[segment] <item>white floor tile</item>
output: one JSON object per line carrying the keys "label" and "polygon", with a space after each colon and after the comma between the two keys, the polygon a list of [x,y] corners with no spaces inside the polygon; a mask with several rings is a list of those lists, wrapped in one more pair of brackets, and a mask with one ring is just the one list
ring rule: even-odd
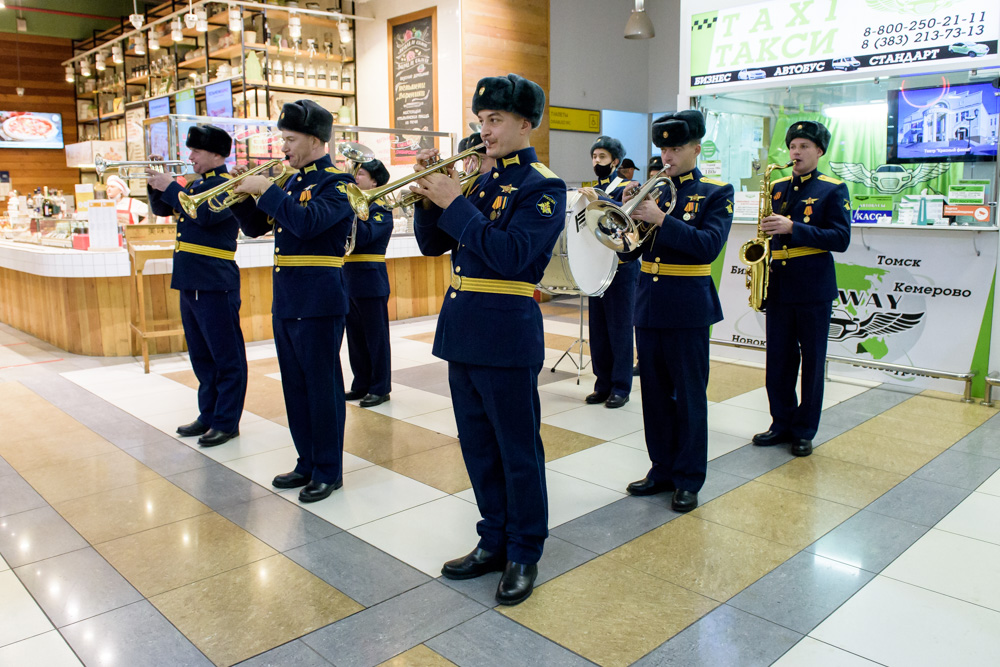
{"label": "white floor tile", "polygon": [[[538,389],[547,393],[562,395],[562,396],[579,400],[582,404],[583,399],[593,391],[594,376],[591,374],[585,374],[581,379],[580,384],[577,386],[575,377],[546,384]],[[561,364],[560,369],[569,372],[575,372],[575,369],[565,369]]]}
{"label": "white floor tile", "polygon": [[[297,462],[297,453],[293,445],[282,448],[242,458],[224,462],[227,467],[267,488],[271,488],[271,482],[275,476],[293,470]],[[374,465],[370,462],[346,452],[343,455],[343,471],[347,473]]]}
{"label": "white floor tile", "polygon": [[761,387],[744,393],[721,402],[723,404],[769,413],[769,404],[765,387]]}
{"label": "white floor tile", "polygon": [[[393,371],[416,367],[433,362],[414,360],[400,357],[393,354],[390,361],[390,370]],[[442,361],[441,359],[433,358],[433,361]]]}
{"label": "white floor tile", "polygon": [[578,408],[582,405],[582,399],[578,399],[544,391],[544,386],[539,389],[539,395],[541,411],[541,417],[545,417]]}
{"label": "white floor tile", "polygon": [[1000,545],[993,544],[936,529],[932,529],[911,546],[883,571],[882,575],[962,600],[1000,611]]}
{"label": "white floor tile", "polygon": [[478,541],[475,525],[481,516],[475,505],[451,496],[447,496],[425,504],[352,529],[348,531],[372,545],[433,577],[439,576],[444,561],[462,556],[475,548]]}
{"label": "white floor tile", "polygon": [[616,443],[624,445],[644,452],[648,452],[645,440],[645,435],[644,428],[640,430],[623,436],[618,437],[613,440]]}
{"label": "white floor tile", "polygon": [[283,425],[267,420],[261,420],[252,423],[240,425],[240,435],[222,445],[206,448],[198,448],[202,453],[218,462],[227,462],[262,453],[292,446],[293,442],[289,429]]}
{"label": "white floor tile", "polygon": [[864,384],[859,384],[852,381],[851,383],[832,380],[827,380],[824,386],[824,400],[828,399],[832,399],[838,403],[859,395],[867,391],[871,387]]}
{"label": "white floor tile", "polygon": [[119,396],[109,397],[105,399],[140,419],[184,409],[189,410],[193,415],[198,416],[198,404],[197,391],[184,386],[175,384],[173,388],[153,393],[130,396]]}
{"label": "white floor tile", "polygon": [[401,420],[429,413],[451,408],[453,403],[450,398],[418,389],[406,388],[399,391],[391,391],[390,400],[380,405],[365,409],[390,417]]}
{"label": "white floor tile", "polygon": [[819,641],[810,637],[806,636],[795,645],[778,660],[772,664],[772,667],[870,667],[878,664]]}
{"label": "white floor tile", "polygon": [[549,416],[542,419],[543,423],[609,441],[642,429],[643,425],[642,416],[634,413],[621,410],[610,411],[602,406],[586,406]]}
{"label": "white floor tile", "polygon": [[52,625],[31,596],[11,570],[0,573],[0,646],[5,646],[54,629]]}
{"label": "white floor tile", "polygon": [[169,435],[174,437],[188,445],[197,448],[197,438],[182,438],[175,433],[178,426],[189,423],[198,416],[197,407],[194,406],[169,412],[150,416],[142,420],[151,426]]}
{"label": "white floor tile", "polygon": [[39,635],[0,648],[0,665],[36,665],[40,667],[78,667],[81,663],[57,630],[52,630]]}
{"label": "white floor tile", "polygon": [[997,471],[976,490],[981,493],[984,493],[996,496],[1000,496],[1000,471]]}
{"label": "white floor tile", "polygon": [[978,492],[974,492],[963,501],[950,513],[935,526],[938,529],[995,544],[1000,546],[1000,497]]}
{"label": "white floor tile", "polygon": [[712,460],[748,444],[749,440],[747,437],[732,435],[710,430],[708,433],[708,460]]}
{"label": "white floor tile", "polygon": [[750,439],[755,434],[767,430],[771,423],[771,418],[769,414],[756,410],[719,403],[708,408],[708,424],[710,430]]}
{"label": "white floor tile", "polygon": [[563,474],[549,469],[546,473],[546,482],[548,501],[549,529],[553,528],[623,498],[625,493],[613,491],[603,486]]}
{"label": "white floor tile", "polygon": [[2,557],[1,555],[0,557],[0,572],[4,572],[5,571],[10,570],[10,567]]}
{"label": "white floor tile", "polygon": [[994,666],[1000,663],[1000,613],[988,609],[882,576],[877,576],[809,634],[814,638],[870,660],[887,665],[931,665]]}
{"label": "white floor tile", "polygon": [[[449,407],[448,408],[427,413],[401,420],[454,438],[458,438],[458,429],[453,408]],[[450,399],[446,399],[450,405]]]}
{"label": "white floor tile", "polygon": [[548,469],[597,485],[616,492],[621,496],[629,483],[644,477],[650,468],[650,461],[645,449],[641,450],[612,442],[608,442],[561,458],[547,464]]}

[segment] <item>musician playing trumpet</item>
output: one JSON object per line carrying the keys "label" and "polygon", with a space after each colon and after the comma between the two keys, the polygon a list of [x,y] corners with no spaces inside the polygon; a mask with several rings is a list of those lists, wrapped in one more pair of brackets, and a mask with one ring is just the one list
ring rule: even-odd
{"label": "musician playing trumpet", "polygon": [[157,216],[177,215],[177,228],[171,288],[180,291],[180,312],[192,367],[199,383],[198,395],[199,415],[193,422],[176,428],[181,437],[201,436],[197,443],[205,448],[220,445],[239,435],[239,424],[244,406],[248,372],[244,341],[239,315],[241,305],[240,274],[235,259],[239,226],[229,209],[213,213],[205,203],[198,209],[196,219],[184,212],[179,200],[180,193],[195,194],[225,183],[230,178],[225,162],[231,151],[232,139],[224,129],[210,125],[196,125],[189,129],[186,141],[192,166],[202,177],[182,189],[170,173],[147,169],[146,178],[150,210]]}
{"label": "musician playing trumpet", "polygon": [[647,198],[632,211],[632,217],[659,227],[652,239],[624,257],[631,260],[642,254],[635,319],[646,444],[652,465],[645,478],[627,485],[628,493],[641,496],[672,492],[671,508],[678,512],[687,512],[697,507],[697,494],[704,482],[707,468],[707,385],[709,374],[709,327],[722,319],[722,309],[709,269],[727,240],[733,217],[733,186],[704,176],[696,167],[706,123],[698,110],[687,110],[663,115],[652,123],[652,139],[677,190],[676,206],[670,215],[663,209],[671,196],[665,191],[656,202]]}

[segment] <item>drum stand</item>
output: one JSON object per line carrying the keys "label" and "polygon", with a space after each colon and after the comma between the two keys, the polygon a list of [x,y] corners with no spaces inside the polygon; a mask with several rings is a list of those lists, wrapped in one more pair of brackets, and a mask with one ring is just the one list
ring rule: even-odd
{"label": "drum stand", "polygon": [[[581,294],[579,298],[579,336],[566,350],[552,367],[551,372],[555,373],[559,364],[564,358],[568,358],[577,367],[577,385],[580,385],[580,379],[583,369],[590,363],[589,359],[585,364],[583,359],[584,353],[584,346],[589,342],[584,336],[584,295]],[[574,359],[572,355],[574,348],[579,344],[579,363]]]}

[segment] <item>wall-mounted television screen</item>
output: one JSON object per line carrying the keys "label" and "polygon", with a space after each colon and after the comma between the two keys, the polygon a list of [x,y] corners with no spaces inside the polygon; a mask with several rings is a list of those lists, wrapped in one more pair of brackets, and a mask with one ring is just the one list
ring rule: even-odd
{"label": "wall-mounted television screen", "polygon": [[992,161],[997,159],[998,123],[1000,116],[1000,90],[991,82],[949,85],[945,82],[941,86],[888,91],[887,162],[891,164],[906,162]]}
{"label": "wall-mounted television screen", "polygon": [[59,149],[64,148],[62,120],[61,115],[57,113],[21,111],[0,111],[0,148],[20,148]]}

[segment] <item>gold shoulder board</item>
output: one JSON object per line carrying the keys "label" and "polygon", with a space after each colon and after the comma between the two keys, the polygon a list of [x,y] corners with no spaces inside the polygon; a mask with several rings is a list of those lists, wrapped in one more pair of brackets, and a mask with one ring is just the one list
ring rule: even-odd
{"label": "gold shoulder board", "polygon": [[530,165],[543,176],[546,178],[556,179],[560,178],[556,174],[547,167],[544,163],[538,162],[534,162]]}
{"label": "gold shoulder board", "polygon": [[788,176],[780,178],[771,181],[771,185],[791,180],[792,176]]}
{"label": "gold shoulder board", "polygon": [[843,181],[837,179],[826,175],[822,174],[818,176],[819,180],[837,185],[843,184]]}
{"label": "gold shoulder board", "polygon": [[343,171],[336,167],[332,166],[326,168],[325,171],[331,173],[339,174],[344,173]]}
{"label": "gold shoulder board", "polygon": [[227,172],[225,173],[220,174],[220,176],[227,180],[232,179],[232,175]]}
{"label": "gold shoulder board", "polygon": [[719,186],[724,186],[728,184],[724,182],[714,179],[707,177],[703,177],[699,180],[702,182],[711,184]]}

